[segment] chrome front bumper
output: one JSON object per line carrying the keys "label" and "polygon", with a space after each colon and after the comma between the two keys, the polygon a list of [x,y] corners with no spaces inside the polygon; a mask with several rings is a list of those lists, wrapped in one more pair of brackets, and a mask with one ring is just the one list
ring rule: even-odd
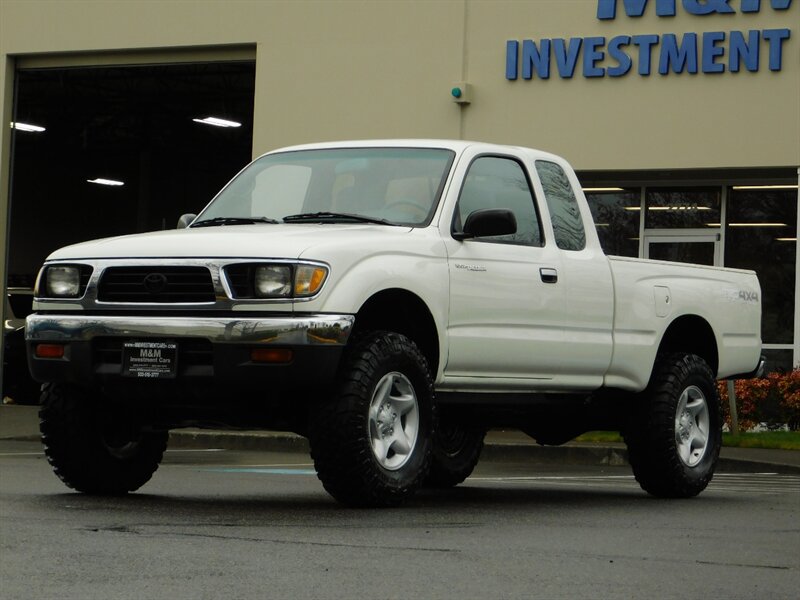
{"label": "chrome front bumper", "polygon": [[[322,314],[256,316],[227,313],[219,316],[125,316],[73,314],[35,314],[28,317],[26,331],[26,351],[31,375],[38,382],[71,383],[86,387],[98,387],[117,396],[125,394],[172,402],[176,401],[193,402],[200,398],[209,403],[226,403],[231,398],[277,398],[285,391],[289,399],[334,383],[341,357],[353,327],[354,316]],[[132,342],[158,341],[173,342],[176,354],[173,373],[152,379],[134,378],[126,368],[126,349]],[[283,358],[265,361],[253,358],[253,352],[266,346],[288,351]],[[39,352],[40,346],[63,346],[63,352],[52,356]]]}
{"label": "chrome front bumper", "polygon": [[205,338],[214,343],[230,343],[302,346],[342,346],[346,344],[354,323],[354,315],[311,314],[298,316],[241,318],[230,315],[223,317],[205,317],[103,316],[34,314],[26,318],[26,341],[31,342],[88,342],[97,337],[121,337],[130,338],[157,337],[161,338],[190,336]]}

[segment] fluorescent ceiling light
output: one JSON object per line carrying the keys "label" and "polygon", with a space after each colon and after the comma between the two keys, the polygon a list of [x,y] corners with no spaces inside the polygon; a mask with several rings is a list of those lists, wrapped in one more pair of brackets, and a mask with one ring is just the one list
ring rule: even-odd
{"label": "fluorescent ceiling light", "polygon": [[43,127],[31,124],[24,123],[18,122],[12,122],[10,126],[14,129],[27,132],[34,132],[39,133],[47,130]]}
{"label": "fluorescent ceiling light", "polygon": [[783,238],[775,238],[776,241],[797,242],[798,237],[787,237]]}
{"label": "fluorescent ceiling light", "polygon": [[585,193],[611,192],[619,192],[626,191],[622,188],[616,187],[600,187],[596,188],[582,188]]}
{"label": "fluorescent ceiling light", "polygon": [[648,207],[648,210],[655,211],[708,211],[713,210],[709,207],[703,206],[655,206],[651,207]]}
{"label": "fluorescent ceiling light", "polygon": [[798,189],[798,185],[745,185],[743,186],[733,186],[733,190],[768,190],[772,189],[776,190],[785,189]]}
{"label": "fluorescent ceiling light", "polygon": [[206,117],[202,119],[194,118],[193,121],[199,123],[220,127],[229,128],[233,128],[240,127],[241,123],[233,121],[223,119],[215,117]]}
{"label": "fluorescent ceiling light", "polygon": [[757,222],[755,223],[729,223],[729,227],[786,227],[787,225],[786,223],[768,222]]}
{"label": "fluorescent ceiling light", "polygon": [[87,180],[87,182],[95,184],[110,186],[123,186],[124,182],[121,181],[102,178],[96,178],[92,180]]}

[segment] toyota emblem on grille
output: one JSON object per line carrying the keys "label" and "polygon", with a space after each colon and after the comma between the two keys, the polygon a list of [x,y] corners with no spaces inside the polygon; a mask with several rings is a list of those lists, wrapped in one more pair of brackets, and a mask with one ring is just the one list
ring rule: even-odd
{"label": "toyota emblem on grille", "polygon": [[146,275],[143,281],[143,284],[146,290],[152,294],[162,293],[166,289],[168,281],[166,276],[160,273],[151,273]]}

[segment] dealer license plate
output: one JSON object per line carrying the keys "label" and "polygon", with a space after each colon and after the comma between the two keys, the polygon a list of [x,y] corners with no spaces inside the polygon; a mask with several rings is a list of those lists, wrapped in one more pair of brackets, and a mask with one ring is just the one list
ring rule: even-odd
{"label": "dealer license plate", "polygon": [[123,376],[149,379],[174,378],[177,370],[177,342],[126,341],[123,345],[123,355],[122,372]]}

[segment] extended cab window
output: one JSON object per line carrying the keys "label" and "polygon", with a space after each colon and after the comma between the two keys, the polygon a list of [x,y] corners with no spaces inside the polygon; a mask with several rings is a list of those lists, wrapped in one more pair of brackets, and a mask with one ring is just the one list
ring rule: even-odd
{"label": "extended cab window", "polygon": [[460,195],[454,225],[454,231],[460,231],[469,214],[478,209],[508,209],[514,213],[517,223],[517,233],[507,235],[477,238],[479,241],[534,246],[542,246],[542,238],[539,220],[532,192],[525,172],[521,165],[513,159],[488,156],[477,158],[469,167]]}
{"label": "extended cab window", "polygon": [[536,161],[536,169],[542,183],[547,204],[550,213],[557,245],[560,249],[577,251],[585,248],[586,242],[586,235],[577,200],[567,175],[558,164],[547,161]]}

